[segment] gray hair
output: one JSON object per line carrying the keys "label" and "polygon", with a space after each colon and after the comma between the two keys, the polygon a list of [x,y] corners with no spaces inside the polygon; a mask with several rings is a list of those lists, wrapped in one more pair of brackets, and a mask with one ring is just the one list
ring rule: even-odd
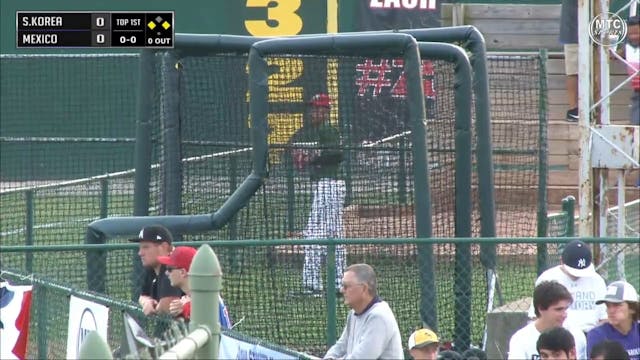
{"label": "gray hair", "polygon": [[348,266],[345,270],[345,272],[350,272],[354,273],[355,277],[357,278],[358,282],[362,284],[366,284],[368,288],[368,293],[373,297],[377,296],[377,281],[375,272],[373,268],[369,265],[364,263],[355,264]]}

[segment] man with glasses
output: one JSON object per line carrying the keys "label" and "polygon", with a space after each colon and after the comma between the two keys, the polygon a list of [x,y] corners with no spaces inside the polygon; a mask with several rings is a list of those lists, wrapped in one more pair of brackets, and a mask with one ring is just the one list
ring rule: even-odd
{"label": "man with glasses", "polygon": [[[166,272],[171,284],[175,288],[179,288],[185,295],[180,298],[173,301],[169,304],[169,313],[175,317],[183,317],[186,321],[190,320],[191,310],[191,291],[189,279],[189,272],[192,261],[196,253],[196,248],[181,246],[175,248],[169,256],[162,256],[158,257],[158,261],[166,266]],[[231,328],[231,323],[227,309],[222,298],[219,296],[219,314],[220,324],[222,328]]]}
{"label": "man with glasses", "polygon": [[344,330],[337,342],[327,352],[323,359],[403,359],[404,356],[398,324],[392,311],[387,303],[378,296],[376,275],[372,267],[366,264],[355,264],[346,268],[342,280],[341,290],[344,303],[351,308],[348,314]]}

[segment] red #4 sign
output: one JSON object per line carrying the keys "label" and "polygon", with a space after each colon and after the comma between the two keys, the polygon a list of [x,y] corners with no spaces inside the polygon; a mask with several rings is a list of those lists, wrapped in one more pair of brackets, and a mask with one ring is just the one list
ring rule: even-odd
{"label": "red #4 sign", "polygon": [[[406,75],[404,71],[404,64],[402,59],[381,59],[377,60],[367,59],[356,65],[356,73],[355,84],[358,89],[357,95],[363,97],[369,94],[373,97],[377,97],[388,90],[390,95],[397,98],[403,98],[407,96]],[[423,59],[422,64],[423,90],[426,98],[436,98],[436,91],[434,85],[434,73],[433,62]]]}

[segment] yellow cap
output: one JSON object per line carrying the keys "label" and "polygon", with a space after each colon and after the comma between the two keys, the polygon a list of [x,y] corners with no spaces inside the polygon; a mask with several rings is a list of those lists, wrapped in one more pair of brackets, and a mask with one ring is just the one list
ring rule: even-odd
{"label": "yellow cap", "polygon": [[409,338],[408,342],[408,346],[409,350],[414,348],[418,348],[434,343],[439,343],[439,340],[435,332],[429,329],[424,328],[414,331]]}

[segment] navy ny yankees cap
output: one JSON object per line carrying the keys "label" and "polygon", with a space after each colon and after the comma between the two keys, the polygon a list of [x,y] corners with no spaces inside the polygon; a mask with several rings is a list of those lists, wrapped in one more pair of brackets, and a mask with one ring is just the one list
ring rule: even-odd
{"label": "navy ny yankees cap", "polygon": [[592,261],[592,256],[590,248],[583,242],[579,240],[573,240],[566,245],[562,254],[562,262],[564,265],[564,270],[571,275],[575,277],[582,277],[591,276],[596,274]]}

